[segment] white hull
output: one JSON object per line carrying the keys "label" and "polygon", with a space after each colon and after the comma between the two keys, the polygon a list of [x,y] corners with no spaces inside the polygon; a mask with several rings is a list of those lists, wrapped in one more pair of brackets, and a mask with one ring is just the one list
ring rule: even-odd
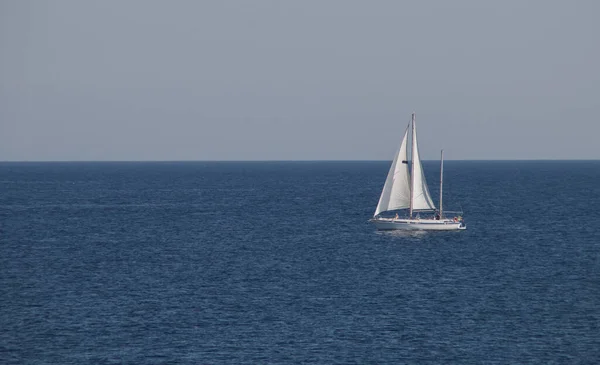
{"label": "white hull", "polygon": [[377,218],[370,220],[374,223],[378,230],[433,230],[440,231],[463,230],[467,227],[461,222],[457,222],[453,220],[449,219],[436,220],[432,219],[407,219],[385,218]]}

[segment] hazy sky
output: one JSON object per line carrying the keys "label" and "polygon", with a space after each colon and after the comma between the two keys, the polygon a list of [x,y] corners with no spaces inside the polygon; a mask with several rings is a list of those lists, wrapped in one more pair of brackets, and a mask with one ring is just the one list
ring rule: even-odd
{"label": "hazy sky", "polygon": [[590,0],[549,0],[357,1],[343,0],[165,1],[0,0],[0,160],[184,160],[391,159],[413,110],[417,113],[421,157],[436,160],[442,147],[448,159],[512,159],[565,158],[600,159],[600,1]]}

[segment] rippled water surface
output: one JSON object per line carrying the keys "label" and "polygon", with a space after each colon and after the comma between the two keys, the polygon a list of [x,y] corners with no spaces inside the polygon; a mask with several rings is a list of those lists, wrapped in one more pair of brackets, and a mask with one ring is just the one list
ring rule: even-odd
{"label": "rippled water surface", "polygon": [[[600,194],[600,161],[558,162],[446,162],[444,200],[448,208],[464,209],[468,230],[460,232],[413,233],[377,232],[370,223],[390,162],[242,162],[136,163],[0,163],[0,364],[163,363],[216,364],[410,364],[600,363]],[[424,163],[432,194],[437,200],[438,164]]]}

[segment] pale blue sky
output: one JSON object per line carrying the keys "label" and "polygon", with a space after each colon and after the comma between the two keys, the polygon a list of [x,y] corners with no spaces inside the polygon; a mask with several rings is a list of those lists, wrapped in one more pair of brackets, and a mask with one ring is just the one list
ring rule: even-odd
{"label": "pale blue sky", "polygon": [[164,1],[0,0],[0,160],[184,160],[391,159],[412,111],[417,111],[421,156],[426,159],[437,159],[442,147],[448,159],[600,159],[600,1],[556,0],[353,1],[347,0]]}

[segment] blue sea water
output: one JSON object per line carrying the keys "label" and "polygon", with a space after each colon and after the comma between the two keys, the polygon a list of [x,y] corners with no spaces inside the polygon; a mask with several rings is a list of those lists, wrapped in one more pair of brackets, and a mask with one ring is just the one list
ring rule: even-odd
{"label": "blue sea water", "polygon": [[[126,163],[0,163],[0,364],[164,364],[600,364],[600,161],[447,161],[445,165],[445,208],[464,209],[468,230],[457,232],[377,232],[368,220],[374,212],[390,162],[200,162]],[[424,166],[432,195],[437,199],[439,166],[427,161]]]}

